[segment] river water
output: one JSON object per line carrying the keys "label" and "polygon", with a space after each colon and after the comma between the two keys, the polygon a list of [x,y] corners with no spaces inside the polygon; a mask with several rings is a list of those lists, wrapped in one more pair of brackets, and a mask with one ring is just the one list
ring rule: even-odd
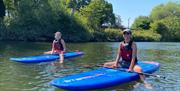
{"label": "river water", "polygon": [[[14,62],[9,60],[10,56],[11,57],[32,56],[41,54],[45,51],[51,50],[51,43],[33,42],[0,42],[0,91],[65,91],[65,90],[57,88],[53,86],[49,85],[49,82],[55,78],[73,74],[87,71],[99,68],[97,65],[100,65],[110,60],[115,59],[116,54],[119,43],[117,42],[108,42],[86,43],[67,43],[67,51],[73,51],[77,50],[85,52],[85,55],[80,57],[65,60],[64,64],[57,64],[55,65],[51,62],[44,63],[28,64]],[[143,84],[139,81],[135,81],[117,86],[100,89],[93,91],[180,91],[180,43],[178,42],[137,42],[138,50],[138,59],[145,61],[154,61],[158,62],[162,65],[159,70],[154,73],[159,75],[166,76],[166,79],[162,79],[154,77],[147,77],[146,80],[151,84],[153,88],[149,89],[145,88]],[[86,67],[90,65],[92,67]]]}

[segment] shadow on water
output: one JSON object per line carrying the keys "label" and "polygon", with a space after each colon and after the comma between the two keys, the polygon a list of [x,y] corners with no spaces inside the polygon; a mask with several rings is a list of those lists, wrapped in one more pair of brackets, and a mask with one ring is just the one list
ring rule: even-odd
{"label": "shadow on water", "polygon": [[[8,59],[11,57],[30,56],[34,55],[38,55],[42,53],[51,49],[51,43],[45,43],[13,42],[0,42],[0,52],[1,50],[0,59],[0,89],[3,91],[60,91],[66,91],[49,85],[49,81],[55,78],[69,75],[87,71],[99,68],[97,65],[102,65],[103,63],[115,58],[119,43],[114,42],[110,43],[109,42],[103,43],[67,43],[67,50],[72,51],[77,50],[85,52],[83,56],[71,59],[66,59],[64,64],[58,65],[53,65],[52,62],[33,64],[28,64],[13,62]],[[149,91],[177,91],[180,89],[179,84],[180,86],[180,71],[179,73],[180,67],[180,43],[169,43],[147,42],[138,42],[138,59],[148,61],[158,61],[161,65],[160,70],[155,73],[166,77],[166,79],[160,79],[153,77],[147,77],[147,81],[153,85],[153,89]],[[147,90],[140,81],[134,81],[132,82],[112,87],[102,89],[94,90],[92,91],[147,91]]]}

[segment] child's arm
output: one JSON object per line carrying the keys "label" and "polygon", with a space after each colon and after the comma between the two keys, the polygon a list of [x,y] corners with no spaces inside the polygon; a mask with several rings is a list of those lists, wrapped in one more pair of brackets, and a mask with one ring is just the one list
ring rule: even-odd
{"label": "child's arm", "polygon": [[118,63],[121,57],[120,54],[121,54],[120,49],[120,47],[121,43],[120,43],[117,53],[116,60],[115,61],[115,65],[117,68],[118,64]]}
{"label": "child's arm", "polygon": [[131,71],[133,70],[135,63],[135,59],[137,56],[137,47],[135,43],[133,41],[132,48],[132,58],[130,66],[128,70]]}
{"label": "child's arm", "polygon": [[51,54],[55,53],[54,52],[54,42],[56,41],[53,41],[52,46]]}
{"label": "child's arm", "polygon": [[63,51],[65,52],[66,50],[66,48],[64,40],[62,38],[61,42],[64,49]]}

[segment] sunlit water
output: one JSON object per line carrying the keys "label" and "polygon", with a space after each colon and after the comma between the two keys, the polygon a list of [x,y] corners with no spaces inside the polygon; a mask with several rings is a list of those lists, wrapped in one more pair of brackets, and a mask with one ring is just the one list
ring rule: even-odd
{"label": "sunlit water", "polygon": [[[53,86],[49,85],[49,82],[55,78],[64,76],[81,72],[97,69],[99,64],[100,65],[110,60],[115,59],[116,54],[119,43],[115,42],[95,43],[67,43],[68,51],[72,51],[79,50],[85,52],[84,56],[66,60],[63,65],[53,65],[52,62],[44,63],[32,64],[28,64],[13,62],[9,60],[10,57],[14,57],[29,56],[42,54],[43,52],[52,49],[50,48],[51,44],[49,43],[40,43],[18,42],[0,42],[0,91],[65,91],[62,89],[60,89]],[[135,81],[128,83],[112,87],[100,89],[94,91],[179,91],[180,89],[180,43],[173,43],[167,42],[169,43],[155,42],[137,42],[138,50],[138,59],[148,61],[155,61],[160,62],[161,66],[159,70],[155,72],[155,74],[162,75],[166,77],[166,79],[162,79],[154,77],[147,77],[146,80],[152,85],[153,89],[150,90],[144,87],[143,83],[139,81]],[[86,67],[90,65],[92,67]]]}

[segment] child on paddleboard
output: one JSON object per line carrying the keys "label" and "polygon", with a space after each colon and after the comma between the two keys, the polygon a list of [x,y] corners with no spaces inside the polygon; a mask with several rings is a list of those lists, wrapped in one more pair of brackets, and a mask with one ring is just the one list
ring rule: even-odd
{"label": "child on paddleboard", "polygon": [[[126,29],[124,30],[123,31],[123,35],[124,41],[120,42],[118,51],[117,55],[116,60],[112,62],[108,62],[104,64],[104,67],[112,68],[119,67],[128,68],[127,72],[128,71],[134,71],[138,73],[142,73],[142,71],[141,67],[138,65],[137,60],[138,62],[137,57],[137,46],[135,42],[133,41],[131,37],[132,37],[132,33],[130,29]],[[145,76],[141,74],[138,75],[140,75],[140,79],[144,82],[145,86],[145,87],[150,88],[151,88],[150,84],[148,84],[145,80]]]}
{"label": "child on paddleboard", "polygon": [[64,53],[66,49],[65,43],[63,39],[62,40],[62,36],[61,32],[56,32],[54,37],[56,38],[53,40],[52,46],[52,50],[44,53],[47,54],[59,54],[60,57],[59,62],[62,63],[64,62]]}

